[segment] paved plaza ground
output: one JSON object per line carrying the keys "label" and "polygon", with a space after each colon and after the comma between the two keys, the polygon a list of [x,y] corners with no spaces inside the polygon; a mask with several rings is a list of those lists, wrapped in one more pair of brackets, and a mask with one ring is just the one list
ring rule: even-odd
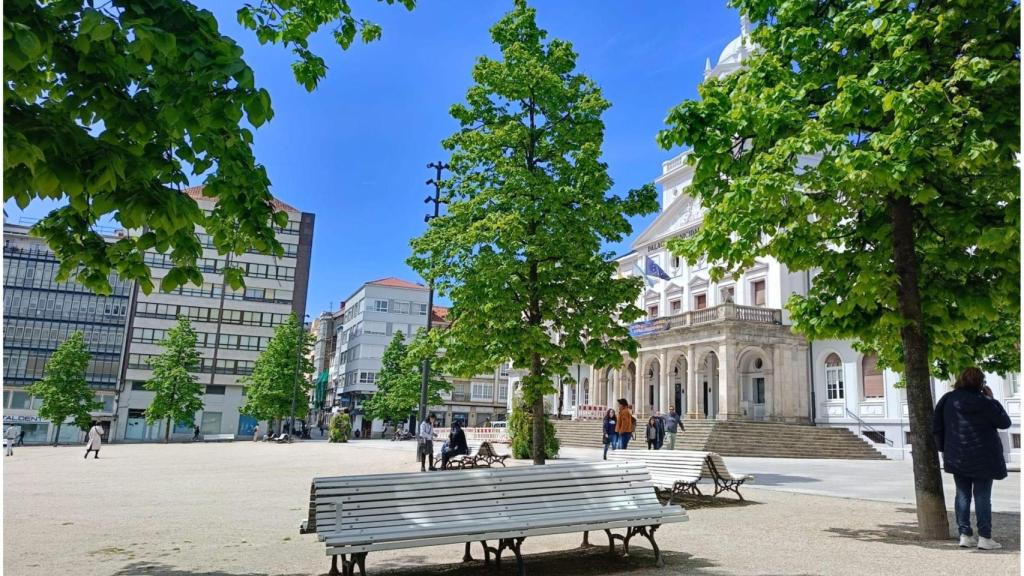
{"label": "paved plaza ground", "polygon": [[[307,506],[312,476],[416,470],[413,442],[361,441],[341,446],[317,441],[288,445],[242,442],[228,444],[104,445],[100,460],[82,460],[82,447],[23,447],[4,461],[4,574],[24,576],[58,574],[190,576],[321,575],[330,567],[322,544],[297,532]],[[645,541],[635,541],[630,559],[609,558],[604,547],[579,550],[580,534],[528,538],[523,545],[527,574],[646,574],[789,575],[820,574],[965,574],[1006,575],[1020,573],[1019,473],[995,485],[995,537],[1008,548],[994,553],[958,549],[953,542],[919,542],[914,539],[914,511],[900,494],[911,481],[907,462],[865,463],[729,458],[730,467],[760,475],[759,482],[744,489],[748,502],[742,505],[731,498],[686,500],[690,522],[662,527],[657,538],[666,556],[666,568],[656,569]],[[382,575],[445,574],[458,576],[497,573],[477,563],[461,565],[462,546],[442,546],[369,554],[367,572]],[[565,449],[566,458],[591,459],[597,451]],[[802,492],[842,490],[845,499]],[[507,562],[500,573],[513,575],[515,562]],[[858,478],[875,478],[878,490]],[[605,544],[603,535],[593,534],[596,543]]]}

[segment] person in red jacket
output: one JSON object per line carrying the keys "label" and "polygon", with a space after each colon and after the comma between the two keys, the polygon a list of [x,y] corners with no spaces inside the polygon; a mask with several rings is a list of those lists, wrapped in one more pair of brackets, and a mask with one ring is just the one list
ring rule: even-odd
{"label": "person in red jacket", "polygon": [[626,449],[631,438],[634,428],[634,419],[626,399],[620,398],[617,402],[619,406],[618,414],[616,418],[615,429],[617,440],[616,449]]}

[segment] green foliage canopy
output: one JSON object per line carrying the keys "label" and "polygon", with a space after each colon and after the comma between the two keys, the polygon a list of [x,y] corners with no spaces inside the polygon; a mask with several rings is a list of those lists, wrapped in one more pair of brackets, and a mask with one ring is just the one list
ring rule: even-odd
{"label": "green foliage canopy", "polygon": [[445,373],[456,375],[480,373],[510,359],[528,372],[523,381],[526,403],[534,405],[553,389],[551,377],[568,374],[568,366],[579,361],[602,365],[620,364],[623,352],[636,352],[625,324],[643,315],[632,303],[640,288],[637,279],[617,278],[613,256],[601,250],[602,243],[619,241],[632,231],[626,217],[656,210],[656,196],[651,184],[622,196],[609,195],[612,182],[600,157],[604,131],[601,115],[610,105],[592,80],[575,72],[576,55],[568,41],[546,40],[547,33],[536,26],[534,10],[521,1],[490,30],[502,58],[479,57],[472,74],[475,83],[468,91],[465,103],[453,105],[450,112],[462,128],[443,142],[450,152],[451,177],[441,183],[449,213],[431,220],[427,233],[411,242],[414,253],[408,263],[452,301],[450,328],[430,334],[445,351]]}
{"label": "green foliage canopy", "polygon": [[[406,346],[403,332],[397,331],[382,355],[382,366],[376,381],[377,390],[372,397],[363,403],[364,417],[372,419],[378,419],[395,423],[405,421],[419,404],[422,379],[423,346],[414,344]],[[433,371],[428,386],[428,405],[438,405],[443,403],[440,392],[450,390],[452,386],[442,378],[437,377]],[[416,339],[421,339],[425,332],[421,331]]]}
{"label": "green foliage canopy", "polygon": [[166,419],[165,441],[169,439],[171,422],[194,423],[196,412],[203,408],[202,396],[204,389],[194,374],[200,367],[200,355],[196,348],[197,335],[188,318],[180,315],[177,324],[169,329],[165,338],[161,343],[164,349],[159,355],[148,360],[154,374],[144,385],[146,389],[155,393],[153,400],[145,412],[147,424]]}
{"label": "green foliage canopy", "polygon": [[55,443],[59,437],[61,425],[70,417],[81,430],[88,430],[92,419],[90,412],[99,410],[103,405],[95,399],[95,391],[88,387],[86,377],[90,356],[81,331],[75,331],[56,349],[48,361],[43,378],[25,389],[28,393],[40,398],[42,402],[38,416],[56,424]]}
{"label": "green foliage canopy", "polygon": [[[253,135],[249,127],[257,128],[274,117],[269,94],[258,86],[237,42],[221,34],[213,14],[185,0],[110,1],[106,2],[12,0],[4,3],[4,200],[13,199],[24,209],[33,199],[66,200],[32,229],[46,240],[61,262],[60,279],[74,278],[96,292],[109,293],[108,275],[112,270],[149,293],[154,286],[142,254],[148,249],[170,254],[174,266],[160,286],[167,291],[187,282],[203,283],[196,261],[202,248],[193,231],[196,224],[204,225],[220,253],[241,253],[251,248],[270,254],[283,254],[272,227],[286,225],[286,214],[272,206],[268,175],[252,153]],[[238,12],[239,22],[255,32],[261,43],[279,43],[291,48],[300,59],[294,66],[297,80],[311,90],[327,71],[323,60],[308,48],[308,37],[335,22],[334,41],[346,49],[358,35],[366,42],[380,37],[380,28],[353,16],[348,0],[264,0],[255,5],[246,3]],[[218,200],[211,217],[205,217],[195,201],[179,192],[190,176],[206,178],[204,194]],[[92,227],[112,216],[127,229],[146,229],[142,235],[107,243]],[[225,275],[234,287],[242,285],[241,270],[231,267]],[[410,10],[415,0],[396,0]]]}
{"label": "green foliage canopy", "polygon": [[281,419],[292,416],[291,411],[294,395],[295,417],[302,417],[307,412],[306,397],[313,384],[311,378],[315,368],[310,355],[315,342],[315,336],[305,331],[295,315],[291,314],[285,323],[277,326],[267,347],[256,360],[252,374],[241,381],[247,386],[245,405],[240,411],[259,420]]}
{"label": "green foliage canopy", "polygon": [[774,256],[794,270],[817,270],[809,296],[794,296],[789,303],[796,329],[813,338],[856,338],[862,349],[878,351],[882,364],[901,372],[904,360],[901,330],[906,324],[897,301],[899,280],[893,258],[891,208],[896,199],[910,200],[924,322],[933,374],[947,376],[975,363],[999,372],[1019,370],[1020,174],[1017,162],[1020,134],[1020,5],[1010,1],[955,3],[861,0],[818,3],[793,0],[734,0],[731,4],[763,24],[751,33],[756,49],[742,71],[701,84],[700,100],[686,101],[671,111],[657,140],[665,147],[689,145],[696,172],[688,192],[707,208],[703,226],[693,238],[670,242],[670,248],[691,262],[706,254],[717,278],[750,266],[757,256]]}

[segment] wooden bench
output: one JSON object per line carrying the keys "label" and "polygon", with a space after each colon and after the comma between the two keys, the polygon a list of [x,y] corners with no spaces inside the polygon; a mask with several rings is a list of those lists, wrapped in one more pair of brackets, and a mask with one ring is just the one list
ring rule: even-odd
{"label": "wooden bench", "polygon": [[668,490],[671,498],[683,495],[702,495],[698,483],[703,478],[711,478],[713,474],[708,463],[708,452],[673,450],[616,450],[609,452],[609,459],[615,461],[638,461],[646,463],[651,473],[652,482],[657,488]]}
{"label": "wooden bench", "polygon": [[[527,537],[578,532],[605,531],[609,539],[609,552],[614,554],[617,539],[628,556],[630,539],[641,534],[651,543],[658,565],[664,564],[653,535],[660,525],[688,520],[681,507],[662,506],[655,495],[647,466],[638,462],[598,462],[458,470],[447,474],[410,473],[320,478],[313,479],[309,515],[299,532],[316,532],[332,559],[331,575],[338,574],[338,559],[340,555],[343,575],[352,576],[358,565],[360,574],[365,574],[365,559],[369,552],[465,543],[464,561],[471,561],[470,542],[480,542],[488,565],[493,554],[499,567],[503,551],[511,550],[516,557],[519,575],[525,575],[520,546]],[[624,530],[626,534],[614,534],[612,530]]]}
{"label": "wooden bench", "polygon": [[617,461],[637,461],[646,462],[651,471],[652,479],[655,486],[670,490],[672,497],[684,494],[702,495],[697,483],[703,478],[711,479],[715,485],[714,497],[725,491],[730,491],[737,495],[740,500],[745,500],[739,490],[743,483],[754,480],[752,475],[734,475],[730,473],[723,458],[717,453],[709,452],[674,450],[617,450],[609,453],[610,459]]}
{"label": "wooden bench", "polygon": [[[504,468],[506,459],[510,457],[509,455],[499,455],[495,450],[492,443],[488,441],[479,442],[475,441],[467,442],[468,453],[463,455],[458,455],[449,460],[448,469],[459,469],[479,467],[490,467],[495,464],[501,464]],[[442,461],[441,452],[438,452],[435,456],[435,461],[438,462]]]}
{"label": "wooden bench", "polygon": [[204,434],[202,438],[204,442],[235,441],[235,434]]}

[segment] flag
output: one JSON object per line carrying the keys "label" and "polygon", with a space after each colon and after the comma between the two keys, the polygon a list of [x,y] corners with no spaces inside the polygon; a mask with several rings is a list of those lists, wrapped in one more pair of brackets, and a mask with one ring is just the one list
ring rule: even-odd
{"label": "flag", "polygon": [[634,264],[633,272],[637,275],[643,278],[648,287],[653,287],[654,283],[647,275],[644,269],[640,264],[640,260],[637,260]]}
{"label": "flag", "polygon": [[670,276],[656,263],[648,257],[645,257],[645,270],[646,274],[652,276],[665,280],[670,280]]}

